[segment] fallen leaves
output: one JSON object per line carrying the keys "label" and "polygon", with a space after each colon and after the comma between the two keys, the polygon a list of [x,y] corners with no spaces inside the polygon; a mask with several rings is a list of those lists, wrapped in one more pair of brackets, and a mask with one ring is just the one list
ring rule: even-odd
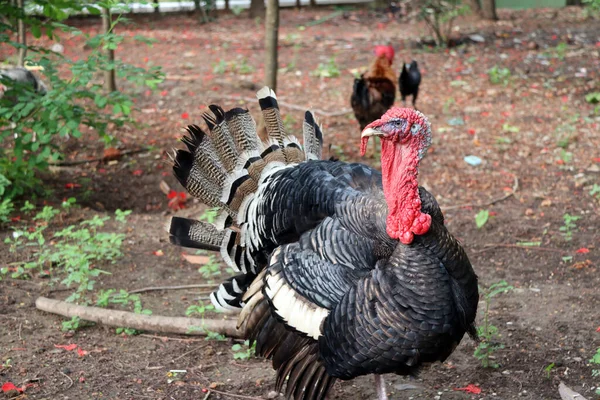
{"label": "fallen leaves", "polygon": [[199,255],[192,255],[184,253],[182,253],[182,258],[183,258],[187,261],[192,264],[197,264],[204,265],[209,263],[210,262],[210,258],[209,256]]}
{"label": "fallen leaves", "polygon": [[141,176],[144,172],[144,171],[140,169],[137,169],[132,172],[132,174],[135,176]]}
{"label": "fallen leaves", "polygon": [[60,345],[54,344],[55,349],[56,348],[63,349],[67,351],[70,351],[77,350],[77,352],[78,356],[82,357],[88,354],[88,352],[79,347],[77,344]]}
{"label": "fallen leaves", "polygon": [[70,189],[79,188],[81,187],[81,184],[73,183],[66,183],[65,186],[66,189]]}
{"label": "fallen leaves", "polygon": [[24,391],[24,389],[16,387],[12,382],[7,382],[2,385],[2,392],[6,394],[17,393],[23,393]]}
{"label": "fallen leaves", "polygon": [[481,388],[473,384],[469,384],[465,387],[461,388],[455,388],[452,390],[458,391],[462,391],[473,394],[479,394],[482,392]]}
{"label": "fallen leaves", "polygon": [[591,251],[587,248],[583,247],[579,249],[575,252],[578,254],[585,254],[590,252]]}

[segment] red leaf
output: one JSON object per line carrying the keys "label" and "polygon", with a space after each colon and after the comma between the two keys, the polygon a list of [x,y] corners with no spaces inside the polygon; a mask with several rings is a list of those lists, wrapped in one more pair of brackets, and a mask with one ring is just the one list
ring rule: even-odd
{"label": "red leaf", "polygon": [[462,391],[473,394],[479,394],[483,391],[479,387],[473,384],[470,384],[465,387],[461,388],[455,388],[452,390],[458,391]]}
{"label": "red leaf", "polygon": [[63,349],[69,351],[71,351],[77,348],[78,346],[77,344],[63,345],[56,345],[55,343],[54,347]]}
{"label": "red leaf", "polygon": [[143,174],[143,170],[139,169],[135,170],[131,173],[135,176],[141,176]]}
{"label": "red leaf", "polygon": [[600,325],[596,330],[596,332],[600,333]]}
{"label": "red leaf", "polygon": [[18,391],[16,392],[22,393],[24,389],[18,388],[11,382],[7,382],[2,385],[2,389],[3,393],[6,393],[12,391]]}
{"label": "red leaf", "polygon": [[160,95],[162,96],[166,96],[168,93],[168,91],[166,90],[162,90],[164,91],[161,91]]}
{"label": "red leaf", "polygon": [[595,162],[596,162],[600,163],[600,157],[595,158],[591,159]]}
{"label": "red leaf", "polygon": [[474,135],[476,133],[475,129],[471,128],[468,130],[468,132],[469,134]]}
{"label": "red leaf", "polygon": [[579,249],[575,252],[578,254],[582,254],[589,253],[590,250],[587,248],[583,247]]}
{"label": "red leaf", "polygon": [[12,217],[11,220],[11,222],[17,222],[21,220],[21,216],[15,216],[17,217]]}
{"label": "red leaf", "polygon": [[189,114],[186,112],[185,112],[181,114],[181,118],[183,119],[187,119],[189,118]]}
{"label": "red leaf", "polygon": [[65,183],[65,188],[67,189],[80,188],[81,186],[80,184],[74,183],[67,183],[66,185]]}
{"label": "red leaf", "polygon": [[177,192],[173,190],[170,190],[168,194],[167,193],[167,197],[168,199],[172,199],[176,197],[177,197]]}
{"label": "red leaf", "polygon": [[82,357],[88,354],[88,352],[80,348],[77,348],[77,352],[80,357]]}
{"label": "red leaf", "polygon": [[161,250],[156,250],[158,251],[154,251],[153,253],[155,256],[159,256],[159,257],[164,255],[164,252]]}

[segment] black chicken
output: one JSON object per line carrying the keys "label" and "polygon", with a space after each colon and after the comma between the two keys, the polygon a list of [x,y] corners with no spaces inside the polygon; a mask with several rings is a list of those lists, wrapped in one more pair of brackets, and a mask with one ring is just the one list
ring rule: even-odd
{"label": "black chicken", "polygon": [[402,101],[405,105],[406,97],[412,95],[412,103],[413,107],[415,107],[418,94],[419,90],[419,86],[421,81],[421,74],[418,67],[417,62],[413,60],[410,64],[404,63],[398,82]]}
{"label": "black chicken", "polygon": [[208,205],[222,209],[216,224],[173,217],[169,230],[171,243],[189,247],[219,251],[226,263],[240,273],[224,282],[210,298],[217,309],[239,313],[238,326],[256,346],[256,354],[273,359],[278,391],[286,383],[286,397],[298,400],[323,400],[336,379],[348,379],[367,374],[375,374],[380,398],[386,398],[381,373],[412,374],[425,363],[446,360],[467,332],[475,337],[474,321],[478,302],[477,278],[463,249],[446,229],[442,213],[433,195],[417,185],[418,165],[431,142],[430,124],[423,114],[415,110],[394,108],[363,129],[361,148],[363,155],[370,136],[381,137],[381,173],[363,164],[321,160],[322,134],[311,113],[306,111],[304,125],[304,150],[295,138],[284,131],[275,93],[264,87],[258,95],[269,138],[267,145],[260,144],[254,121],[247,110],[238,108],[225,112],[218,106],[210,106],[212,114],[203,116],[211,132],[207,134],[196,126],[190,126],[184,142],[189,150],[178,150],[175,156],[174,172],[181,184],[193,195]]}

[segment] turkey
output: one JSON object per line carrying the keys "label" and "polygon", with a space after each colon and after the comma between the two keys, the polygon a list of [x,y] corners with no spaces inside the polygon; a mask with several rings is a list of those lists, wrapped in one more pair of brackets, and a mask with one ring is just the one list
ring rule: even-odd
{"label": "turkey", "polygon": [[362,131],[361,152],[364,156],[369,137],[380,136],[382,173],[363,164],[320,160],[323,135],[313,115],[307,110],[303,124],[304,145],[285,131],[275,93],[264,87],[257,95],[268,134],[268,143],[259,142],[255,124],[247,109],[235,108],[227,112],[213,104],[204,118],[210,133],[192,125],[183,141],[188,149],[175,151],[173,173],[188,192],[209,206],[221,209],[215,224],[176,217],[169,224],[170,241],[177,245],[220,252],[224,261],[239,273],[222,284],[210,297],[216,309],[238,314],[238,326],[256,346],[256,354],[272,359],[277,391],[284,387],[287,399],[313,400],[324,399],[336,379],[346,380],[374,373],[380,399],[386,399],[381,373],[414,374],[426,363],[446,360],[467,332],[476,338],[474,323],[478,300],[477,278],[463,248],[445,228],[443,215],[433,195],[417,185],[418,165],[431,142],[431,126],[424,115],[413,109],[392,108]]}

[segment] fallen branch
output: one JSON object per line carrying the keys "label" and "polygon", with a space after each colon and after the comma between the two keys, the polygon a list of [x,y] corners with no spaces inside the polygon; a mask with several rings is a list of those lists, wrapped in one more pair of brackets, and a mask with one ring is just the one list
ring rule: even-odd
{"label": "fallen branch", "polygon": [[206,288],[215,289],[219,286],[212,284],[192,284],[190,285],[169,286],[165,286],[147,287],[128,291],[129,294],[141,293],[150,291],[171,290],[177,290],[195,288]]}
{"label": "fallen branch", "polygon": [[[353,112],[352,109],[344,109],[340,111],[334,112],[330,112],[318,109],[308,107],[285,102],[278,99],[278,105],[285,107],[295,110],[304,111],[310,110],[314,113],[326,117],[333,117],[345,115]],[[249,97],[226,95],[219,95],[218,98],[229,100],[233,100],[237,101],[241,100],[254,103],[258,100],[258,99]]]}
{"label": "fallen branch", "polygon": [[[49,165],[52,166],[72,166],[90,163],[95,162],[100,162],[105,160],[105,157],[99,157],[90,159],[82,160],[66,161],[56,162],[50,162]],[[119,153],[119,158],[126,155],[130,155],[145,152],[150,151],[150,147],[145,147],[147,148],[142,148],[124,151]]]}
{"label": "fallen branch", "polygon": [[445,210],[445,211],[455,209],[467,207],[474,207],[478,208],[487,207],[495,204],[505,200],[513,196],[518,189],[519,185],[519,181],[517,176],[515,174],[512,190],[511,192],[500,197],[492,200],[486,203],[472,204],[464,204],[452,206],[444,207],[440,207]]}
{"label": "fallen branch", "polygon": [[551,248],[542,247],[536,246],[527,246],[515,244],[505,244],[499,243],[495,244],[493,243],[484,245],[484,249],[478,250],[471,253],[475,254],[479,254],[490,250],[498,247],[503,248],[516,248],[530,250],[536,250],[552,252],[563,253],[567,253],[567,251]]}
{"label": "fallen branch", "polygon": [[228,392],[221,391],[214,389],[210,389],[210,391],[219,394],[226,396],[243,399],[256,400],[262,400],[262,397],[249,396],[236,394]]}
{"label": "fallen branch", "polygon": [[126,327],[146,331],[204,336],[209,332],[213,332],[234,338],[244,338],[243,332],[237,329],[235,321],[162,316],[137,314],[130,312],[83,306],[43,297],[39,297],[36,301],[36,308],[40,310],[70,318],[76,316],[84,320],[101,323],[105,325],[116,327]]}

